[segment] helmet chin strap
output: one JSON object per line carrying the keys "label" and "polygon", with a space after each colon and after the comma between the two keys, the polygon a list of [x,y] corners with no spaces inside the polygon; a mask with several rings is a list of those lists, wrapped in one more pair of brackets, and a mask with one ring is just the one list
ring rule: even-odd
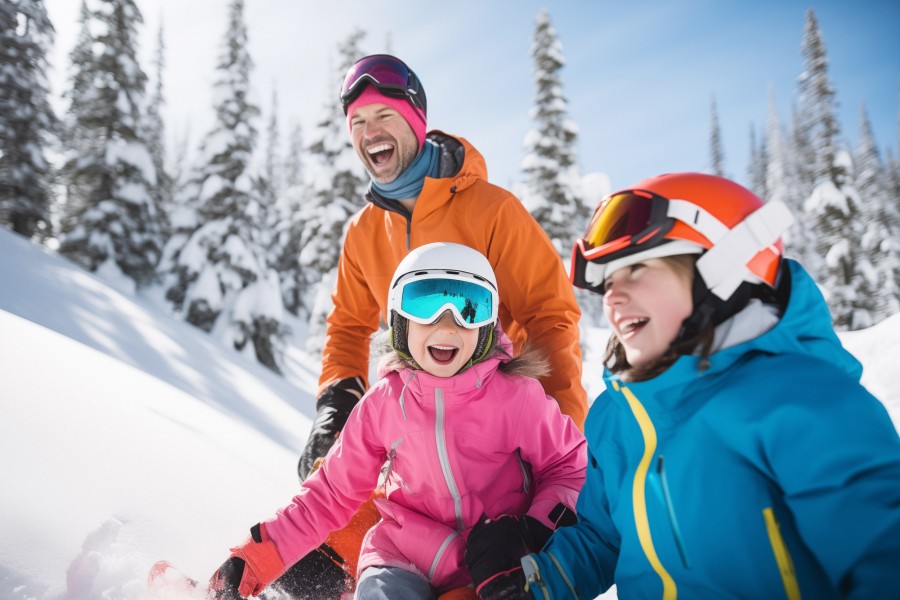
{"label": "helmet chin strap", "polygon": [[[751,298],[763,295],[769,288],[747,268],[747,264],[757,253],[775,243],[781,235],[793,222],[794,218],[786,206],[779,202],[769,202],[731,229],[717,227],[697,228],[714,246],[696,261],[692,293],[694,309],[692,314],[684,321],[675,342],[683,341],[693,337],[709,324],[718,325],[741,310]],[[704,216],[696,217],[695,224],[704,221]]]}

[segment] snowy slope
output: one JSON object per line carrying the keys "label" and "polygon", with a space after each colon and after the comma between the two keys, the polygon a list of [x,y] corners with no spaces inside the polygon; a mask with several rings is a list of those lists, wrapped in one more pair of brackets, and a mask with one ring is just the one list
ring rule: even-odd
{"label": "snowy slope", "polygon": [[[245,537],[248,527],[288,501],[296,489],[295,462],[309,429],[316,364],[297,349],[292,350],[287,378],[279,378],[243,356],[212,344],[204,333],[171,319],[150,301],[119,292],[71,264],[0,229],[0,515],[0,599],[144,599],[146,573],[152,562],[165,557],[197,577],[206,579],[226,556],[228,547]],[[865,383],[883,399],[900,426],[900,384],[887,361],[900,355],[900,315],[872,329],[842,336],[850,349],[865,363]],[[598,357],[606,331],[591,330],[592,346],[586,353],[586,383],[593,394],[599,391]]]}
{"label": "snowy slope", "polygon": [[303,363],[303,354],[293,353],[291,381],[278,377],[246,357],[215,345],[204,332],[171,319],[147,300],[123,294],[66,261],[0,229],[0,473],[0,598],[142,598],[147,570],[153,561],[166,557],[196,575],[207,577],[225,557],[229,546],[245,537],[248,527],[291,499],[296,489],[296,461],[309,430],[314,407],[311,391],[317,375]]}
{"label": "snowy slope", "polygon": [[60,334],[0,310],[0,361],[4,391],[0,417],[0,477],[5,491],[0,495],[3,534],[0,543],[0,574],[26,586],[29,595],[14,595],[0,583],[0,598],[55,596],[68,588],[67,598],[140,598],[149,564],[165,556],[195,573],[210,575],[231,544],[245,537],[247,528],[291,497],[295,484],[294,468],[297,454],[268,439],[244,420],[190,396],[167,383]]}

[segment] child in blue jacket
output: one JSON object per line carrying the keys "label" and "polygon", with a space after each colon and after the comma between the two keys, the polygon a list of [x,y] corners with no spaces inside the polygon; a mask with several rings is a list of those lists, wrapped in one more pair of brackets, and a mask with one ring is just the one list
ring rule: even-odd
{"label": "child in blue jacket", "polygon": [[586,422],[589,457],[587,479],[577,503],[578,524],[557,530],[543,550],[521,559],[528,588],[534,598],[593,598],[616,583],[619,598],[900,598],[900,439],[883,405],[860,384],[861,366],[841,345],[832,328],[829,312],[815,283],[799,264],[783,257],[780,236],[793,220],[783,204],[762,202],[745,188],[720,177],[683,172],[655,177],[602,200],[583,239],[577,240],[572,265],[572,283],[602,295],[605,314],[613,331],[606,354],[605,392],[594,402]]}

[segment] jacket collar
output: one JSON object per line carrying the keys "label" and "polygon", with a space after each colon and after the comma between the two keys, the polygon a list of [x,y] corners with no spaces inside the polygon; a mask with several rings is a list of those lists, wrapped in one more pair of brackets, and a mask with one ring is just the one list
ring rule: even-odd
{"label": "jacket collar", "polygon": [[[702,359],[697,356],[681,356],[668,370],[651,380],[640,382],[624,382],[606,369],[603,379],[608,389],[623,386],[633,389],[635,393],[653,396],[661,405],[684,397],[689,386],[727,370],[749,353],[753,352],[772,355],[789,353],[813,356],[843,371],[858,381],[863,370],[859,361],[843,348],[832,326],[827,306],[817,285],[799,263],[786,258],[788,279],[784,284],[790,286],[789,298],[782,317],[774,324],[761,322],[756,328],[761,332],[754,336],[746,330],[737,338],[729,338],[729,331],[717,331],[717,340],[722,340],[721,349],[711,354],[706,368],[700,369]],[[758,307],[749,307],[736,316],[737,321],[722,323],[730,329],[748,319],[758,318]]]}
{"label": "jacket collar", "polygon": [[[470,186],[479,179],[487,180],[487,168],[483,157],[468,141],[461,137],[455,137],[438,130],[433,130],[427,134],[428,139],[436,143],[440,152],[439,179],[426,178],[425,186],[419,198],[442,197],[449,199],[452,195]],[[407,218],[412,216],[400,202],[383,197],[370,184],[365,195],[367,200],[376,206],[387,211],[398,213]],[[447,191],[440,193],[442,189]]]}
{"label": "jacket collar", "polygon": [[450,377],[439,377],[420,369],[414,369],[404,366],[397,368],[397,364],[392,360],[380,365],[379,376],[399,376],[405,387],[417,395],[431,392],[438,387],[455,397],[465,399],[477,392],[491,379],[498,370],[501,364],[510,361],[513,353],[513,344],[506,334],[498,327],[494,333],[499,334],[497,345],[504,352],[498,352],[491,357],[473,365]]}

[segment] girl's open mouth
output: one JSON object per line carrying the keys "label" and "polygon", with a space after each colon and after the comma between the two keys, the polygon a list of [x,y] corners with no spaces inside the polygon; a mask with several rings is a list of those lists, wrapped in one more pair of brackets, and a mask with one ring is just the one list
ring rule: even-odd
{"label": "girl's open mouth", "polygon": [[458,348],[447,346],[429,346],[428,349],[429,354],[434,361],[440,364],[445,364],[451,362],[455,357],[458,352]]}
{"label": "girl's open mouth", "polygon": [[632,337],[644,327],[649,322],[649,318],[636,318],[624,320],[618,324],[619,331],[623,339],[626,339]]}

